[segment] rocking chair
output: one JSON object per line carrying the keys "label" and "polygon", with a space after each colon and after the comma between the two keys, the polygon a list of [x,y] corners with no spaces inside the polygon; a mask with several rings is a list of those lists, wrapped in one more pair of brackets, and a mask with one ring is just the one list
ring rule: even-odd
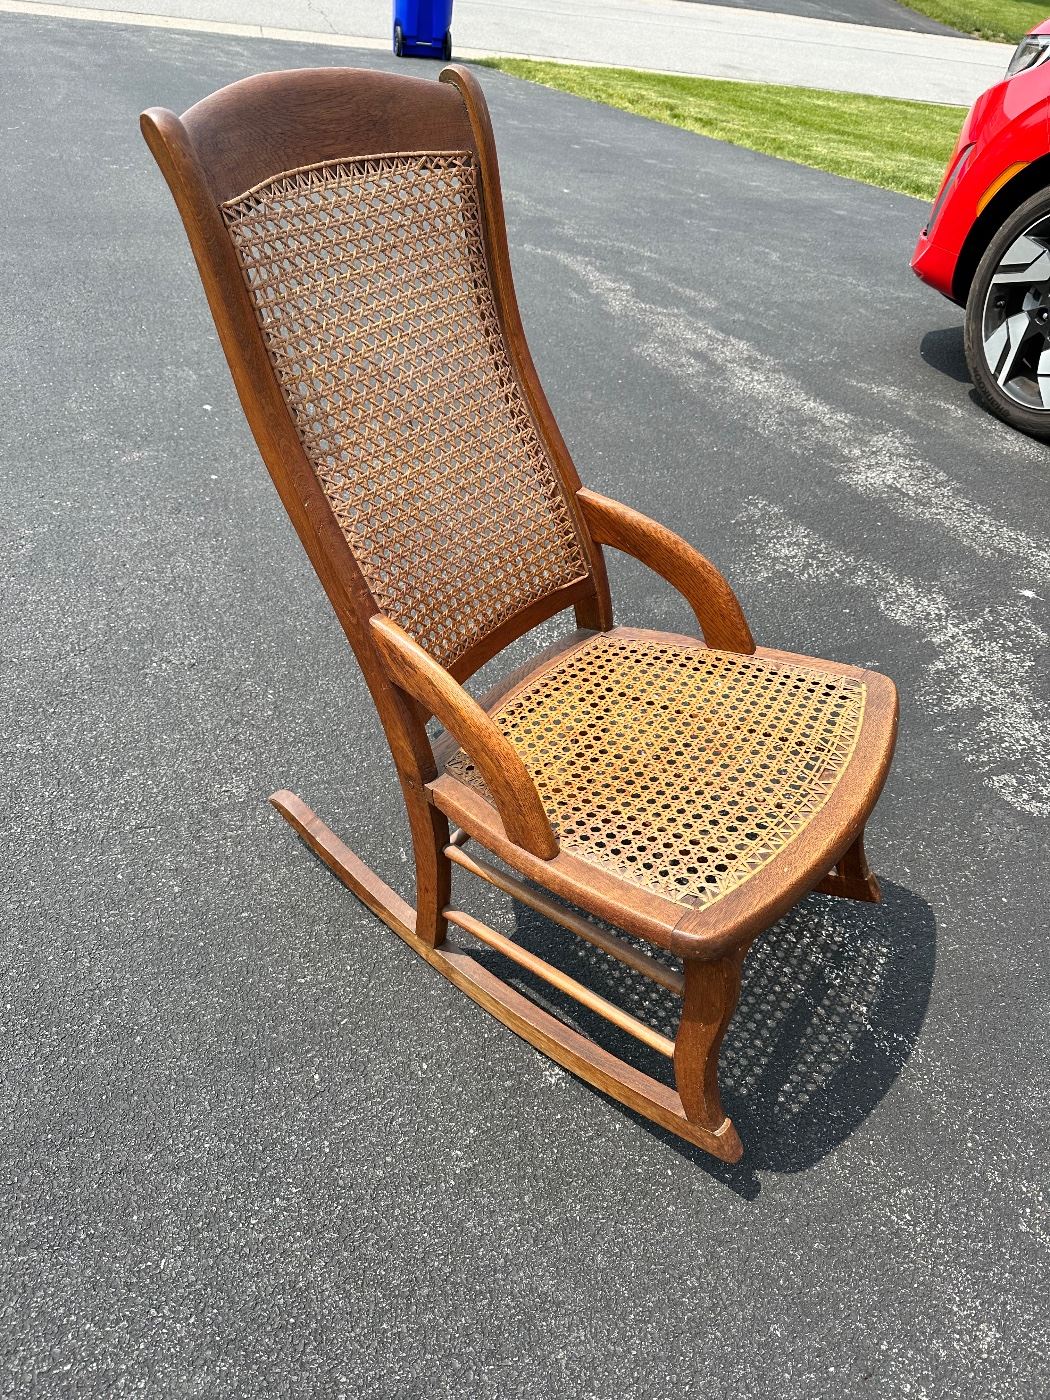
{"label": "rocking chair", "polygon": [[[736,596],[715,566],[667,528],[582,486],[531,363],[512,282],[495,148],[483,92],[469,70],[450,65],[437,82],[341,68],[273,73],[232,84],[178,116],[159,108],[144,113],[141,128],[177,202],[247,419],[282,500],[353,648],[378,710],[402,785],[415,857],[415,905],[388,887],[293,793],[275,792],[271,802],[350,890],[427,962],[512,1030],[591,1085],[722,1160],[738,1161],[743,1146],[719,1099],[718,1058],[750,943],[810,890],[874,902],[880,893],[864,857],[862,833],[889,769],[896,728],[896,689],[876,672],[756,647]],[[453,865],[479,876],[683,999],[674,1041],[450,902]],[[628,1064],[518,992],[447,935],[452,924],[673,1061],[674,1089]],[[602,546],[637,557],[685,596],[704,639],[614,626]],[[516,638],[570,606],[578,628],[477,702],[461,684]],[[593,921],[598,919],[681,959],[680,971]],[[448,737],[432,746],[426,724],[434,716]],[[467,852],[472,841],[504,864]]]}

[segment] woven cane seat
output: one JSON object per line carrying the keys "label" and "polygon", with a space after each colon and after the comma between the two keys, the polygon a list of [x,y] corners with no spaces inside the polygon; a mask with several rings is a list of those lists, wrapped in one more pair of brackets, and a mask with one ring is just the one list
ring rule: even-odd
{"label": "woven cane seat", "polygon": [[[700,647],[660,635],[649,638],[599,633],[514,691],[492,711],[494,720],[527,764],[562,849],[681,905],[703,908],[717,902],[778,856],[823,808],[845,772],[860,734],[867,687],[857,676]],[[485,796],[484,784],[464,752],[458,749],[446,763],[446,773]]]}

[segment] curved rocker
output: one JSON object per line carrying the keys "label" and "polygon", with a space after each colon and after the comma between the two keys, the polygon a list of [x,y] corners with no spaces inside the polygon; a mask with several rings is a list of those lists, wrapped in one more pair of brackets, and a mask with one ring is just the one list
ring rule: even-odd
{"label": "curved rocker", "polygon": [[[493,1016],[566,1069],[619,1102],[728,1163],[740,1160],[744,1151],[731,1120],[721,1111],[715,1086],[713,1110],[707,1112],[690,1094],[691,1111],[687,1111],[680,1094],[625,1063],[529,1000],[482,965],[467,952],[446,942],[435,948],[416,935],[414,909],[371,870],[294,794],[281,790],[270,797],[271,803],[342,882],[411,948]],[[682,1054],[693,1054],[694,1033],[691,1026],[678,1051],[669,1041],[678,1074]],[[694,1058],[716,1064],[717,1045],[698,1046]],[[716,1011],[719,1042],[732,1010],[732,1004]],[[484,926],[450,911],[449,917],[478,933]],[[701,1018],[707,1007],[698,1006],[689,1019]],[[681,1065],[688,1083],[691,1066]]]}
{"label": "curved rocker", "polygon": [[[223,88],[182,115],[151,108],[141,125],[180,211],[244,411],[279,494],[356,654],[383,724],[402,786],[415,858],[415,906],[389,888],[291,792],[276,792],[270,801],[346,886],[427,962],[507,1026],[581,1079],[718,1158],[736,1162],[744,1149],[718,1095],[718,1051],[739,997],[741,966],[749,944],[809,890],[874,901],[879,889],[863,855],[863,830],[889,769],[897,717],[893,683],[871,671],[757,647],[733,590],[711,562],[661,524],[582,487],[532,365],[513,290],[495,150],[483,94],[470,72],[452,65],[435,82],[339,68],[268,74]],[[664,1035],[450,902],[453,866],[500,889],[683,1000],[676,1038]],[[673,1063],[674,1089],[606,1051],[501,980],[450,935],[450,926],[540,978]],[[702,636],[689,637],[614,626],[603,548],[634,554],[685,596]],[[477,701],[462,683],[513,640],[570,607],[577,628]],[[681,971],[596,923],[609,923],[681,960]],[[426,725],[433,716],[446,733],[432,745]],[[502,860],[502,867],[466,848],[470,841]]]}

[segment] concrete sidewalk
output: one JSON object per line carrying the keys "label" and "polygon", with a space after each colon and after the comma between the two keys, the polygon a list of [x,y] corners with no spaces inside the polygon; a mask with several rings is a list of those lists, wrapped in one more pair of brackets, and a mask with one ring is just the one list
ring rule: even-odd
{"label": "concrete sidewalk", "polygon": [[[966,38],[828,21],[811,17],[665,0],[456,0],[453,30],[456,56],[515,55],[841,90],[964,105],[1001,78],[1013,48]],[[134,12],[110,10],[96,0],[83,0],[79,7],[37,4],[32,0],[0,0],[0,10],[162,25],[224,33],[384,48],[389,45],[391,6],[381,0],[342,0],[338,6],[311,0],[134,0]]]}

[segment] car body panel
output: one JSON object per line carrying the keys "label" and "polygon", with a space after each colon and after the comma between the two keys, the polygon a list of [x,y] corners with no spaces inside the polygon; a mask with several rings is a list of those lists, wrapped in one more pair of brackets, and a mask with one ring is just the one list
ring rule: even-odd
{"label": "car body panel", "polygon": [[[952,300],[957,300],[954,276],[968,235],[1000,180],[1004,189],[1032,163],[1050,154],[1050,60],[994,85],[978,97],[965,120],[925,229],[921,232],[910,263],[915,274]],[[1050,33],[1050,18],[1031,32]]]}

